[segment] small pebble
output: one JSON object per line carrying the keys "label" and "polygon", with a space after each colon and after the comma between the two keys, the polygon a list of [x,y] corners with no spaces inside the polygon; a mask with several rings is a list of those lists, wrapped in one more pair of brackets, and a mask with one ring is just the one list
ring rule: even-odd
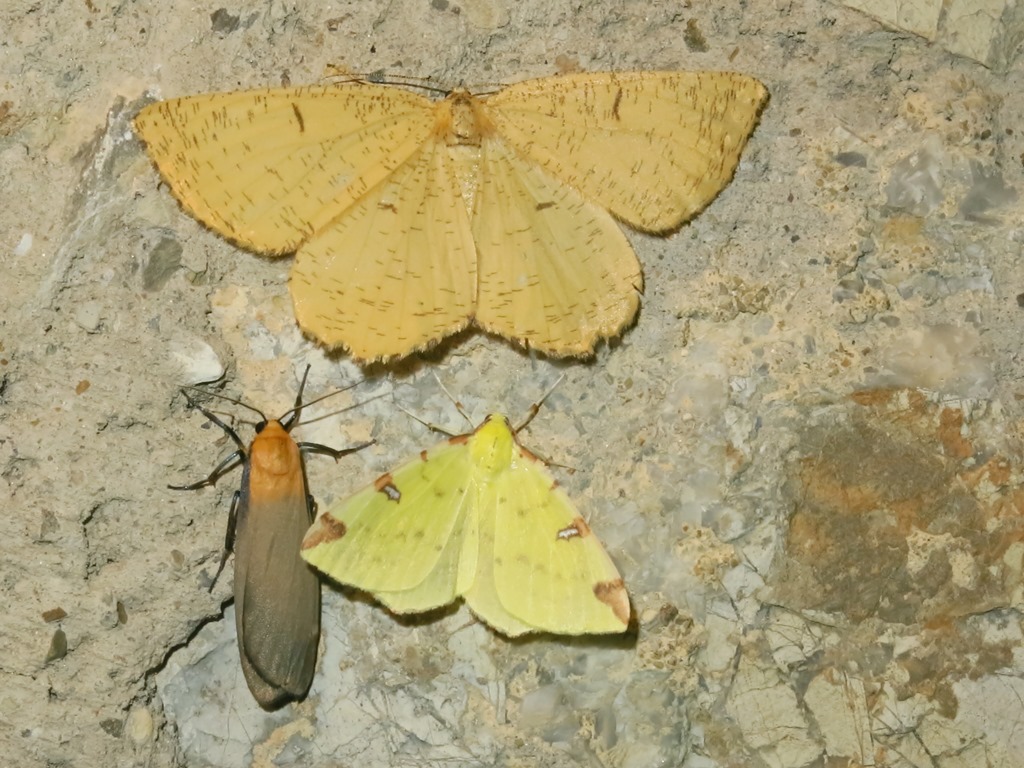
{"label": "small pebble", "polygon": [[42,615],[43,620],[48,623],[59,621],[68,616],[65,610],[59,607],[57,607],[44,611]]}
{"label": "small pebble", "polygon": [[211,346],[201,339],[195,336],[179,336],[169,343],[170,354],[178,370],[178,384],[190,386],[217,381],[223,377],[225,370],[216,353]]}
{"label": "small pebble", "polygon": [[147,707],[141,707],[132,710],[129,714],[125,724],[125,731],[127,735],[135,744],[140,745],[148,743],[152,739],[154,728],[154,723],[153,718]]}
{"label": "small pebble", "polygon": [[72,317],[75,323],[84,330],[90,333],[95,333],[99,329],[101,317],[100,312],[100,304],[95,301],[86,301],[76,307]]}
{"label": "small pebble", "polygon": [[52,637],[49,649],[46,655],[45,662],[47,664],[64,658],[68,650],[66,633],[61,629],[57,629]]}

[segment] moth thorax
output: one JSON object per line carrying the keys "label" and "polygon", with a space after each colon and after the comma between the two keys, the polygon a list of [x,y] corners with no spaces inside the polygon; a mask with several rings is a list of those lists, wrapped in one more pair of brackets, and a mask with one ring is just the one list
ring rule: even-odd
{"label": "moth thorax", "polygon": [[495,474],[507,469],[511,463],[515,439],[507,420],[500,416],[493,415],[479,427],[468,445],[474,464],[487,474]]}
{"label": "moth thorax", "polygon": [[458,185],[459,192],[467,211],[473,211],[478,181],[481,145],[487,131],[493,131],[491,122],[481,108],[480,102],[464,90],[453,91],[445,100],[436,103],[434,134],[435,139],[447,147],[448,161],[455,177],[449,181]]}
{"label": "moth thorax", "polygon": [[465,90],[455,90],[446,99],[438,104],[438,111],[435,129],[438,133],[438,138],[443,140],[448,146],[464,146],[479,147],[484,137],[493,133],[493,125],[482,107],[482,103]]}
{"label": "moth thorax", "polygon": [[251,470],[271,476],[289,475],[300,470],[299,452],[295,443],[277,422],[270,422],[268,426],[257,438],[250,447],[249,458]]}

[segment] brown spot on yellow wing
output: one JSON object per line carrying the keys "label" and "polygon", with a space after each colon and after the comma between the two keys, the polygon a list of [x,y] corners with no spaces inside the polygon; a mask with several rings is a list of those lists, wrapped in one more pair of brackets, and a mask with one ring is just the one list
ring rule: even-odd
{"label": "brown spot on yellow wing", "polygon": [[610,607],[616,617],[625,625],[629,624],[631,613],[629,598],[625,588],[623,579],[619,579],[609,581],[597,582],[594,586],[593,591],[598,600]]}
{"label": "brown spot on yellow wing", "polygon": [[577,537],[585,537],[591,535],[591,530],[585,521],[580,517],[576,517],[571,525],[558,531],[557,536],[558,540],[566,540]]}
{"label": "brown spot on yellow wing", "polygon": [[621,86],[617,91],[614,100],[612,108],[612,114],[613,118],[617,120],[621,120],[621,117],[619,113],[619,107],[623,96],[623,92]]}
{"label": "brown spot on yellow wing", "polygon": [[548,202],[541,202],[536,204],[535,208],[538,212],[552,207],[556,204],[553,202]]}
{"label": "brown spot on yellow wing", "polygon": [[302,550],[312,549],[322,544],[330,543],[339,539],[347,534],[347,528],[343,522],[332,517],[328,514],[324,514],[318,520],[317,524],[304,539],[301,546]]}
{"label": "brown spot on yellow wing", "polygon": [[421,450],[420,455],[421,460],[425,462],[428,460],[428,451],[424,449],[425,450]]}
{"label": "brown spot on yellow wing", "polygon": [[389,472],[377,478],[374,484],[375,489],[385,495],[389,501],[399,502],[401,498],[401,493],[394,484],[392,476]]}
{"label": "brown spot on yellow wing", "polygon": [[451,445],[462,445],[466,443],[472,435],[472,434],[464,434],[451,437],[447,442]]}

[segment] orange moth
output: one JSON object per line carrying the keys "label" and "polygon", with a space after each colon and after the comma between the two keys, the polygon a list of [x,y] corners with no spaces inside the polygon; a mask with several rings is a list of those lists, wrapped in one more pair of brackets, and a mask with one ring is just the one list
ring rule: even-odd
{"label": "orange moth", "polygon": [[258,409],[236,400],[231,401],[257,412],[261,417],[248,451],[235,430],[186,395],[189,403],[225,432],[238,447],[203,480],[184,486],[168,486],[176,490],[193,490],[214,484],[222,475],[241,464],[243,468],[241,487],[234,495],[230,509],[224,549],[214,582],[223,568],[230,552],[235,555],[234,594],[237,639],[242,670],[252,695],[263,709],[272,710],[305,696],[314,675],[320,631],[320,585],[316,573],[299,557],[299,545],[315,514],[315,505],[307,489],[302,453],[321,453],[337,459],[366,445],[337,450],[317,443],[296,442],[289,433],[301,416],[307,367],[292,410],[280,418],[268,420]]}
{"label": "orange moth", "polygon": [[148,153],[183,208],[218,233],[259,254],[296,254],[289,284],[298,323],[306,333],[329,346],[346,348],[355,359],[370,361],[406,356],[472,324],[553,357],[586,357],[600,340],[616,336],[636,316],[643,281],[640,265],[616,219],[642,232],[669,233],[701,211],[730,180],[768,94],[762,82],[732,72],[593,72],[526,80],[485,96],[457,88],[438,101],[399,88],[364,82],[197,95],[150,104],[133,121]]}

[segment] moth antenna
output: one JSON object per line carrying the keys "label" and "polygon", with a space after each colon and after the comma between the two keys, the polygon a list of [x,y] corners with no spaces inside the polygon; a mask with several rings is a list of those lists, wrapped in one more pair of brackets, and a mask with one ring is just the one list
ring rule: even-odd
{"label": "moth antenna", "polygon": [[444,97],[451,93],[451,89],[438,86],[432,83],[429,78],[399,75],[399,76],[388,75],[383,70],[361,73],[340,72],[326,76],[338,84],[357,83],[387,85],[393,85],[419,89]]}
{"label": "moth antenna", "polygon": [[422,424],[430,430],[444,435],[450,438],[456,436],[439,426],[424,420],[400,404],[396,402],[394,404],[399,410],[403,411],[406,415]]}
{"label": "moth antenna", "polygon": [[[295,406],[282,414],[279,419],[283,425],[294,416],[294,421],[287,424],[286,429],[290,429],[298,421],[303,409],[356,387],[365,382],[364,378],[346,386],[332,391],[315,399],[304,402],[300,400],[310,366],[307,365],[299,390],[299,394]],[[323,416],[304,423],[313,423],[327,417]],[[353,405],[335,412],[336,414],[357,406]],[[371,402],[375,397],[363,402]]]}
{"label": "moth antenna", "polygon": [[[312,424],[350,410],[361,407],[375,400],[385,397],[387,393],[381,393],[335,411],[304,421],[303,424],[307,425]],[[318,399],[303,405],[311,405],[345,390],[338,390]],[[352,388],[347,386],[346,390]]]}
{"label": "moth antenna", "polygon": [[279,418],[279,422],[288,433],[300,419],[303,406],[302,397],[307,380],[311,365],[307,364],[298,388],[293,408],[283,414]]}
{"label": "moth antenna", "polygon": [[[454,405],[457,410],[467,422],[472,430],[476,426],[465,411],[461,402],[456,399],[444,385],[441,381],[436,372],[432,372],[436,382],[444,393]],[[442,433],[447,434],[444,430],[440,430]]]}
{"label": "moth antenna", "polygon": [[203,394],[229,402],[247,409],[259,415],[262,422],[266,422],[267,418],[263,412],[257,408],[239,399],[230,397],[198,387],[189,385],[184,389],[190,389]]}

